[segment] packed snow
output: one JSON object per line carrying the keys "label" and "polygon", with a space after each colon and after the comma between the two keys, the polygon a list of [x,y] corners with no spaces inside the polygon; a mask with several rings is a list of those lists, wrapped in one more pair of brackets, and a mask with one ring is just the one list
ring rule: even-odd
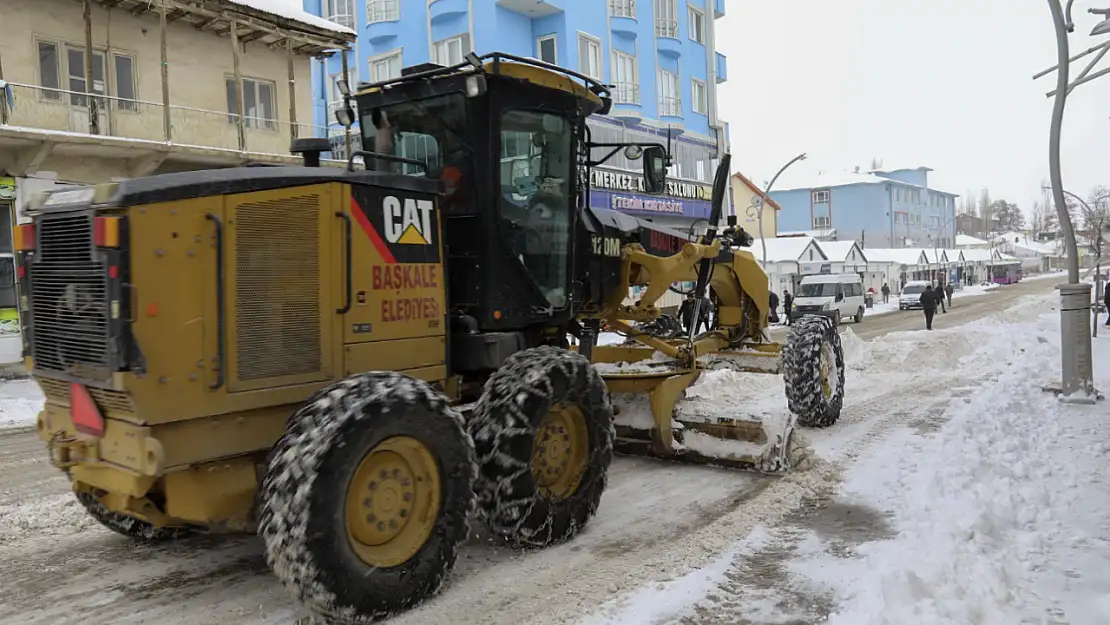
{"label": "packed snow", "polygon": [[[837,468],[827,491],[816,490],[781,524],[758,528],[676,582],[644,586],[603,605],[581,625],[652,623],[694,625],[816,623],[835,625],[1009,625],[1028,623],[1091,625],[1110,623],[1110,525],[1105,512],[1110,505],[1110,431],[1105,402],[1093,407],[1063,404],[1043,389],[1059,372],[1059,316],[1054,293],[1042,293],[976,322],[947,330],[901,332],[867,343],[848,329],[842,335],[851,389],[894,383],[897,375],[910,378],[929,394],[914,396],[919,412],[899,399],[905,388],[876,396],[893,415],[889,427],[872,430],[873,443],[862,448],[851,441],[853,407],[848,405],[837,427],[810,433],[821,469]],[[1110,337],[1094,339],[1096,383],[1104,392],[1110,388]]]}
{"label": "packed snow", "polygon": [[34,425],[43,403],[43,396],[36,383],[28,379],[0,381],[0,428],[23,427]]}

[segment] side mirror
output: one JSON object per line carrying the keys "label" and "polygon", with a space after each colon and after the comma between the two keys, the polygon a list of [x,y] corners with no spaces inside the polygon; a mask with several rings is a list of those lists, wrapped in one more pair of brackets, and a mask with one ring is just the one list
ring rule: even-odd
{"label": "side mirror", "polygon": [[652,194],[661,193],[664,189],[666,180],[667,156],[664,148],[657,146],[644,147],[642,154],[643,164],[643,175],[645,183],[645,191]]}

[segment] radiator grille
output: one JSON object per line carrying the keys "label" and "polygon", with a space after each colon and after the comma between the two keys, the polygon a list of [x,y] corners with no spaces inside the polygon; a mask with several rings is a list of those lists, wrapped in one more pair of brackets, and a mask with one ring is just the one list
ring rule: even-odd
{"label": "radiator grille", "polygon": [[320,298],[319,195],[306,195],[239,205],[235,213],[236,276],[235,287],[237,378],[243,381],[319,372],[322,368]]}
{"label": "radiator grille", "polygon": [[[135,414],[134,406],[127,394],[122,392],[92,387],[86,387],[97,406],[105,413],[112,412]],[[39,377],[37,381],[45,396],[49,399],[59,400],[69,403],[71,399],[69,382]]]}
{"label": "radiator grille", "polygon": [[107,274],[104,261],[94,251],[91,213],[70,214],[43,218],[38,224],[38,242],[34,261],[29,268],[33,316],[32,321],[32,352],[36,368],[65,372],[74,376],[91,379],[102,379],[110,375],[109,308],[107,293]]}

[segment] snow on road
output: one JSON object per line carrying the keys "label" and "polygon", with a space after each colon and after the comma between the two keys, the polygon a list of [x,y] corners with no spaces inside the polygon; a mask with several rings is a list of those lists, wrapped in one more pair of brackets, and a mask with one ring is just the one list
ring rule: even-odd
{"label": "snow on road", "polygon": [[0,381],[0,428],[33,426],[43,402],[43,397],[36,383],[28,379]]}
{"label": "snow on road", "polygon": [[[990,390],[1016,375],[1008,366],[1017,357],[1030,361],[1013,370],[1050,375],[1059,364],[1044,361],[1056,341],[1050,321],[1037,320],[1056,296],[1046,287],[1044,293],[1004,310],[984,309],[991,319],[935,332],[898,332],[867,342],[846,327],[842,334],[849,368],[844,412],[839,423],[824,431],[803,431],[818,459],[812,468],[779,478],[637,458],[616,458],[598,515],[574,541],[547,550],[519,552],[477,532],[460,552],[459,563],[440,596],[390,621],[391,625],[507,625],[610,624],[755,625],[815,623],[831,615],[839,623],[886,623],[875,615],[896,607],[894,623],[927,623],[930,614],[954,615],[953,623],[984,623],[951,606],[941,609],[940,591],[950,588],[955,564],[983,572],[983,588],[997,588],[1003,572],[1021,582],[1047,583],[1062,565],[1036,556],[1054,545],[1012,529],[1022,523],[1054,522],[1071,529],[1044,506],[1065,500],[1094,537],[1100,526],[1093,512],[1102,500],[1074,501],[1071,494],[1020,490],[1015,484],[1052,475],[1103,475],[1093,463],[1103,447],[1079,447],[1075,472],[1058,466],[1050,448],[1062,435],[1098,425],[1075,420],[1072,411],[1047,429],[1034,413],[1017,420],[1006,417],[1014,404],[1057,410],[1051,400],[1029,390],[1003,401],[1006,390]],[[304,613],[266,570],[258,541],[252,537],[203,537],[161,546],[136,546],[96,525],[73,503],[64,477],[45,462],[42,443],[24,430],[0,429],[0,623],[27,625],[78,623],[164,623],[178,625],[288,625]],[[729,399],[753,414],[783,414],[786,408],[781,377],[743,373],[743,388]],[[0,409],[22,415],[33,413],[38,401],[25,384],[0,382]],[[1104,546],[1093,538],[1068,565],[1084,576]],[[981,439],[995,446],[982,460],[941,455],[968,451],[969,441]],[[1059,592],[1083,599],[1082,578],[1058,578]],[[1003,478],[1009,457],[1025,458],[1023,473]],[[988,606],[1004,604],[982,599],[978,585],[960,584],[966,595]],[[1044,437],[1022,446],[1002,434],[1017,427],[1019,435]],[[952,498],[962,507],[922,503],[925,495]],[[995,550],[1016,554],[994,569],[989,557]],[[1020,496],[1028,499],[1019,516],[1004,505]],[[915,559],[900,563],[899,550]],[[1082,532],[1059,543],[1084,539]]]}
{"label": "snow on road", "polygon": [[[1090,625],[1110,623],[1110,524],[1104,511],[1110,506],[1110,429],[1105,406],[1065,406],[1040,389],[1059,371],[1059,316],[1052,293],[1028,299],[988,319],[941,332],[903,332],[867,344],[847,331],[843,336],[849,368],[849,398],[869,387],[897,384],[898,375],[915,380],[907,403],[905,387],[887,393],[889,422],[871,425],[872,443],[862,450],[851,442],[859,421],[808,434],[818,457],[836,468],[825,492],[811,491],[799,507],[771,529],[762,527],[722,552],[715,562],[686,574],[679,593],[668,586],[647,586],[605,605],[582,625],[648,624],[716,625],[827,624],[832,625],[1007,625],[1030,623]],[[1102,389],[1110,389],[1110,338],[1099,338],[1095,368]],[[848,422],[857,410],[845,407]]]}

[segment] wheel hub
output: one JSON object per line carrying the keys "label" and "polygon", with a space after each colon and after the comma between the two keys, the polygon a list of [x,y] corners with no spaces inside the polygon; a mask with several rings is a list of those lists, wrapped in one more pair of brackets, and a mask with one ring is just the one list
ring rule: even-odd
{"label": "wheel hub", "polygon": [[430,451],[418,439],[403,436],[386,439],[363,457],[348,486],[345,516],[348,536],[357,555],[371,566],[390,567],[403,563],[415,555],[427,540],[438,516],[440,501],[439,473]]}
{"label": "wheel hub", "polygon": [[563,500],[576,492],[586,469],[588,454],[588,437],[584,417],[580,408],[564,403],[553,406],[540,424],[535,435],[531,465],[532,474],[540,493],[552,500]]}
{"label": "wheel hub", "polygon": [[838,382],[836,374],[836,360],[834,351],[832,346],[829,342],[824,342],[821,347],[819,368],[822,388],[822,392],[826,399],[831,399],[835,393]]}

